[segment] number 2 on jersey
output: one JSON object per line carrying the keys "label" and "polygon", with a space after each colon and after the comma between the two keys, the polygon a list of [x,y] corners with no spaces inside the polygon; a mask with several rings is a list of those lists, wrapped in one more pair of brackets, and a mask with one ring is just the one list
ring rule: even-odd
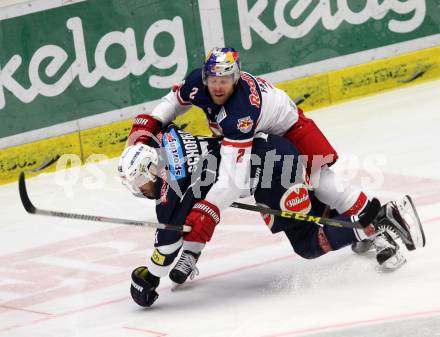
{"label": "number 2 on jersey", "polygon": [[237,163],[241,162],[245,153],[245,149],[244,148],[240,148],[239,150],[238,148],[238,153],[236,161]]}

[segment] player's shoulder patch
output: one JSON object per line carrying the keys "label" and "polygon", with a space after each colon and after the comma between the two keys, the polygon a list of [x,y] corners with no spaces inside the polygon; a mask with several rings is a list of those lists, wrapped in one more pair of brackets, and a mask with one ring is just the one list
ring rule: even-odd
{"label": "player's shoulder patch", "polygon": [[[219,125],[227,116],[227,115],[226,111],[224,107],[222,107],[216,118],[216,121]],[[210,109],[211,108],[208,108],[208,112]]]}
{"label": "player's shoulder patch", "polygon": [[237,122],[237,129],[243,133],[249,133],[253,128],[254,122],[250,116],[246,116],[246,117],[238,119]]}

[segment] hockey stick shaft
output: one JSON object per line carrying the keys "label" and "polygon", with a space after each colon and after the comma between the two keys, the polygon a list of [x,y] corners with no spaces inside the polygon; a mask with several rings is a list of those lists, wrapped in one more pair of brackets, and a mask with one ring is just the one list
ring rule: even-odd
{"label": "hockey stick shaft", "polygon": [[235,202],[230,206],[235,208],[258,212],[269,214],[285,218],[293,219],[310,223],[314,223],[320,225],[324,225],[343,228],[358,228],[362,229],[366,227],[373,219],[379,210],[381,205],[377,199],[373,199],[370,206],[370,212],[366,214],[358,221],[353,222],[341,221],[343,220],[325,218],[317,216],[293,212],[277,210],[262,206],[245,204]]}
{"label": "hockey stick shaft", "polygon": [[125,225],[142,226],[160,229],[188,232],[191,230],[191,226],[181,225],[171,225],[159,223],[134,220],[101,216],[73,213],[55,211],[36,208],[32,203],[27,192],[24,172],[21,172],[19,176],[19,190],[20,198],[25,209],[28,213],[33,214],[65,218],[80,220],[84,220],[100,222],[106,222]]}

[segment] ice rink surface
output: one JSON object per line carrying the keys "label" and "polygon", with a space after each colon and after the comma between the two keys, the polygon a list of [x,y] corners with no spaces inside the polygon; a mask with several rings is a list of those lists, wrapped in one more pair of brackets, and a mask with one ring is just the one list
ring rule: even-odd
{"label": "ice rink surface", "polygon": [[[225,211],[212,241],[208,245],[198,263],[200,275],[176,291],[171,292],[169,279],[163,278],[158,290],[159,298],[152,308],[138,308],[129,295],[130,275],[133,268],[144,264],[152,250],[154,229],[61,219],[26,214],[19,200],[17,184],[0,186],[0,337],[160,337],[164,336],[203,337],[286,337],[290,336],[337,337],[431,337],[440,336],[440,128],[440,81],[434,81],[326,108],[309,114],[324,131],[342,157],[335,167],[355,184],[360,184],[371,195],[377,195],[383,200],[410,194],[414,199],[424,226],[427,242],[425,248],[410,252],[402,247],[408,263],[393,273],[383,273],[377,270],[373,254],[358,257],[346,248],[314,260],[305,260],[294,254],[283,234],[272,235],[257,214],[233,209]],[[146,220],[155,220],[151,202],[133,198],[116,179],[116,160],[111,160],[96,166],[89,166],[41,175],[28,181],[29,194],[36,206],[40,208]]]}

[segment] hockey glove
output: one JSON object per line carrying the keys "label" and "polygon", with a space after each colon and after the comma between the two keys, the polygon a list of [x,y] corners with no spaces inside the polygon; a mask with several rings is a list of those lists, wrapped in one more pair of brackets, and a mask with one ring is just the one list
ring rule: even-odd
{"label": "hockey glove", "polygon": [[130,291],[132,297],[135,302],[139,305],[143,307],[149,307],[158,299],[158,293],[154,290],[159,286],[160,278],[156,276],[151,274],[145,266],[140,266],[133,270],[131,277],[132,279]]}
{"label": "hockey glove", "polygon": [[215,226],[219,223],[220,219],[220,213],[218,207],[205,200],[196,203],[193,207],[186,219],[185,224],[191,226],[192,230],[185,237],[185,241],[191,241],[203,243],[209,242],[214,232]]}
{"label": "hockey glove", "polygon": [[154,118],[148,115],[144,114],[136,115],[132,128],[128,137],[128,145],[133,145],[137,143],[141,143],[146,145],[150,145],[149,144],[152,138],[156,136],[160,132],[162,127],[162,123]]}

